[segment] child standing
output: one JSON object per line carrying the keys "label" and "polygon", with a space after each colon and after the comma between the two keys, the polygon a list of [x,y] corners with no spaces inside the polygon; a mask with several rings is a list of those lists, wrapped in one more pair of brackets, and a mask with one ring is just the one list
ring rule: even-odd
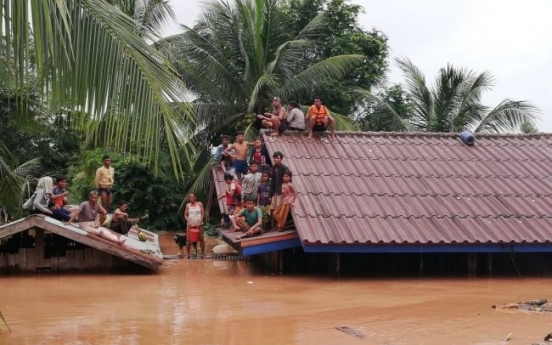
{"label": "child standing", "polygon": [[262,212],[263,219],[263,223],[268,231],[268,226],[270,223],[270,209],[271,205],[270,192],[270,177],[269,172],[262,172],[262,178],[261,183],[258,188],[258,192],[257,203]]}
{"label": "child standing", "polygon": [[289,170],[283,173],[283,182],[281,188],[282,191],[280,203],[275,209],[272,217],[276,227],[276,231],[282,232],[283,230],[290,211],[291,207],[293,207],[296,199],[296,192],[291,182],[292,180],[292,174]]}
{"label": "child standing", "polygon": [[242,192],[241,196],[243,201],[250,200],[256,201],[257,199],[258,188],[261,183],[262,175],[258,170],[258,164],[255,162],[251,162],[248,173],[244,177],[242,183]]}
{"label": "child standing", "polygon": [[233,214],[237,204],[236,196],[241,196],[241,186],[236,182],[231,174],[227,173],[224,176],[226,187],[225,194],[219,195],[219,200],[226,197],[226,203],[228,214],[227,212],[227,217],[223,218],[223,226],[230,226],[230,220],[228,217]]}

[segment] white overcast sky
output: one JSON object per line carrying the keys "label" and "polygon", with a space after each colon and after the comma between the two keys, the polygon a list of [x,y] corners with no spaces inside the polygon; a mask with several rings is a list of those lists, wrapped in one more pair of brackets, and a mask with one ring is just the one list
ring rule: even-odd
{"label": "white overcast sky", "polygon": [[[377,28],[389,37],[390,57],[407,57],[424,72],[430,83],[439,69],[448,63],[480,72],[488,70],[496,77],[494,89],[486,94],[485,103],[493,106],[503,99],[528,100],[541,109],[538,125],[540,131],[552,133],[552,0],[418,0],[414,1],[398,0],[354,0],[350,2],[362,5],[366,12],[359,17],[359,24],[366,29]],[[201,12],[204,0],[170,0],[178,21],[164,29],[164,36],[181,32],[179,24],[192,25]],[[390,70],[387,77],[389,82],[402,82],[401,76],[391,59]]]}

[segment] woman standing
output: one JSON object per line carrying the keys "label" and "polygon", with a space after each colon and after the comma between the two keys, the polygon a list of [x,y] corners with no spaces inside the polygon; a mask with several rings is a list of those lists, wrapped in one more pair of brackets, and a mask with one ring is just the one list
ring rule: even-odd
{"label": "woman standing", "polygon": [[[191,245],[192,243],[196,244],[198,240],[200,244],[201,254],[203,257],[205,254],[205,246],[203,232],[203,221],[205,214],[204,208],[201,202],[197,201],[195,194],[191,193],[188,196],[188,200],[189,202],[186,206],[184,214],[184,217],[187,223],[187,238],[186,249],[188,258],[190,257]],[[194,237],[199,236],[196,238]]]}

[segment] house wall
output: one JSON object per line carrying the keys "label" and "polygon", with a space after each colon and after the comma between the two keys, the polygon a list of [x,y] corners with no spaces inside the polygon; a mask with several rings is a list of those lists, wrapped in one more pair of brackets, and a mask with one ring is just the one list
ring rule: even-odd
{"label": "house wall", "polygon": [[391,253],[381,254],[305,253],[301,248],[295,248],[253,256],[252,261],[258,266],[272,273],[293,274],[310,274],[332,276],[407,277],[443,277],[456,276],[460,277],[475,276],[483,277],[496,276],[552,276],[552,253],[467,253],[395,254]]}
{"label": "house wall", "polygon": [[13,235],[0,241],[0,274],[48,272],[60,273],[65,272],[113,272],[135,270],[141,270],[140,266],[134,264],[128,261],[87,246],[52,233],[46,232],[42,229],[34,228]]}

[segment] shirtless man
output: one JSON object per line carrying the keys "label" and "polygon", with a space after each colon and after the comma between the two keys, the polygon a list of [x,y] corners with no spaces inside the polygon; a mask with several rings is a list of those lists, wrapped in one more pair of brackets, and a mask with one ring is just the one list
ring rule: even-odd
{"label": "shirtless man", "polygon": [[329,127],[331,131],[331,139],[334,140],[336,139],[335,130],[335,120],[331,117],[330,112],[321,102],[321,97],[314,97],[314,104],[309,108],[307,116],[308,122],[308,138],[311,139],[313,131],[320,132],[324,132]]}
{"label": "shirtless man", "polygon": [[[230,145],[225,149],[223,154],[229,156],[234,159],[234,168],[238,179],[241,180],[242,178],[242,174],[246,174],[248,171],[247,156],[248,146],[254,146],[254,143],[250,142],[244,141],[244,132],[238,132],[236,138],[236,143]],[[231,153],[233,149],[234,153]]]}
{"label": "shirtless man", "polygon": [[258,115],[257,117],[262,120],[263,127],[273,129],[274,131],[270,136],[278,136],[282,134],[287,128],[287,113],[285,109],[281,104],[281,101],[279,97],[274,97],[272,102],[273,106],[273,110],[271,114],[267,112],[262,115]]}

